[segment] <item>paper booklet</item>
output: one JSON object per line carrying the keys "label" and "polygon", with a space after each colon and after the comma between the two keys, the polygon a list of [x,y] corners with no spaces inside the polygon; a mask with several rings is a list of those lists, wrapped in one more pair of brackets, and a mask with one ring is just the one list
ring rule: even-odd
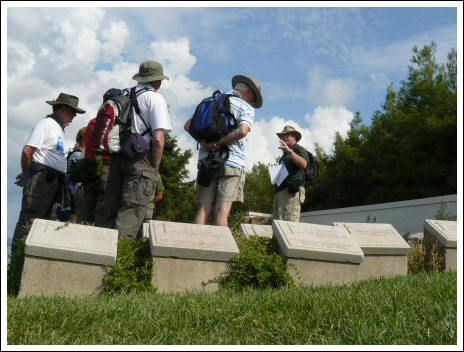
{"label": "paper booklet", "polygon": [[280,164],[282,165],[273,165],[269,166],[269,172],[271,180],[271,183],[276,185],[278,188],[280,185],[289,174],[287,169],[284,164]]}

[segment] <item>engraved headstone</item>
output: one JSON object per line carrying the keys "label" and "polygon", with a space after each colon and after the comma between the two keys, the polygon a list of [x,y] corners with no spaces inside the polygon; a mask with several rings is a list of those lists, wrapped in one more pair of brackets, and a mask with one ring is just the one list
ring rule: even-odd
{"label": "engraved headstone", "polygon": [[433,242],[434,240],[438,242],[441,248],[441,253],[444,257],[444,269],[446,270],[457,271],[457,221],[433,220],[426,219],[424,222],[424,239],[428,242]]}
{"label": "engraved headstone", "polygon": [[118,238],[118,231],[104,228],[40,219],[36,219],[31,228],[25,243],[25,254],[32,256],[95,264],[104,265],[114,265],[116,262]]}
{"label": "engraved headstone", "polygon": [[334,222],[334,226],[342,227],[346,229],[360,247],[365,255],[406,255],[409,253],[410,247],[407,243],[394,227],[390,224],[368,223],[356,223]]}
{"label": "engraved headstone", "polygon": [[232,258],[239,253],[238,247],[228,227],[159,221],[151,220],[149,224],[149,234],[153,259],[153,269],[152,284],[161,292],[174,292],[188,290],[206,290],[213,291],[218,288],[217,283],[209,283],[225,271]]}
{"label": "engraved headstone", "polygon": [[457,221],[434,220],[430,220],[426,219],[424,222],[424,230],[431,235],[445,247],[448,248],[457,248]]}
{"label": "engraved headstone", "polygon": [[296,282],[304,285],[325,284],[338,284],[356,281],[359,276],[359,267],[363,260],[363,253],[344,228],[331,226],[278,220],[273,220],[273,232],[277,239],[281,250],[287,258],[288,270]]}
{"label": "engraved headstone", "polygon": [[291,257],[331,261],[357,263],[361,263],[363,259],[363,253],[360,248],[343,228],[333,226],[274,220],[273,223],[273,233],[276,236],[282,251],[287,257]]}
{"label": "engraved headstone", "polygon": [[84,225],[72,224],[40,219],[36,219],[32,225],[25,243],[25,255],[19,297],[39,295],[54,295],[85,296],[99,293],[102,287],[107,265],[112,265],[116,263],[118,239],[118,231]]}
{"label": "engraved headstone", "polygon": [[153,220],[149,222],[149,227],[151,242],[152,255],[156,257],[171,257],[208,260],[228,261],[240,252],[232,235],[231,231],[228,227],[207,225],[201,225],[186,223],[181,223],[162,221],[155,221]]}
{"label": "engraved headstone", "polygon": [[389,277],[402,275],[406,275],[408,270],[407,263],[407,256],[410,249],[409,245],[391,224],[369,223],[354,223],[334,222],[334,225],[345,229],[360,247],[364,254],[364,261],[360,266],[359,275],[359,279],[366,279],[370,277]]}
{"label": "engraved headstone", "polygon": [[273,234],[272,225],[265,225],[251,224],[247,224],[241,223],[241,228],[246,237],[255,236],[257,236],[271,238],[273,237]]}

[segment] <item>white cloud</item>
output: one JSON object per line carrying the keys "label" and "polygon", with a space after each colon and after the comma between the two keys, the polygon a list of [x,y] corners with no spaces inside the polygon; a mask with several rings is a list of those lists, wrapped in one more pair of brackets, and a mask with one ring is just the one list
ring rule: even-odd
{"label": "white cloud", "polygon": [[174,41],[159,41],[151,43],[150,47],[153,51],[154,57],[156,57],[158,61],[162,62],[165,69],[166,74],[187,75],[196,63],[196,57],[190,54],[190,42],[185,38],[181,38]]}
{"label": "white cloud", "polygon": [[324,68],[317,66],[310,71],[308,75],[309,82],[308,95],[308,99],[309,101],[318,105],[350,105],[356,97],[360,85],[357,81],[350,77],[342,79],[330,79],[326,77],[326,73]]}
{"label": "white cloud", "polygon": [[309,113],[305,115],[305,119],[309,124],[309,128],[311,135],[311,140],[320,145],[327,154],[332,154],[333,150],[334,137],[336,132],[339,132],[342,137],[346,137],[348,131],[350,127],[350,123],[354,117],[353,113],[342,106],[318,106],[313,113]]}

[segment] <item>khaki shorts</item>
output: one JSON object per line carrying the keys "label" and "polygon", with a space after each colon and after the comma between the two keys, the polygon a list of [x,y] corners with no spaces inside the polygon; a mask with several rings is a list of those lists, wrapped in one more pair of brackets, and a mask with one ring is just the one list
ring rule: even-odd
{"label": "khaki shorts", "polygon": [[246,175],[246,171],[225,165],[218,170],[218,174],[214,178],[209,186],[205,187],[196,184],[197,188],[197,202],[200,204],[205,203],[228,202],[243,202],[244,196],[244,187]]}
{"label": "khaki shorts", "polygon": [[299,222],[301,209],[301,204],[303,204],[306,197],[305,193],[305,189],[302,185],[299,189],[299,191],[294,194],[290,193],[287,188],[280,191],[275,194],[273,204],[273,218],[277,220],[283,220],[295,222]]}

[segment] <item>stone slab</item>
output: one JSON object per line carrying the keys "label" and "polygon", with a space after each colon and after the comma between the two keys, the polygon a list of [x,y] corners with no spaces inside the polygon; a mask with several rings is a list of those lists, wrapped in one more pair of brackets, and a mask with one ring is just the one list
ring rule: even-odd
{"label": "stone slab", "polygon": [[434,220],[430,220],[426,219],[424,222],[424,232],[427,232],[431,235],[446,248],[457,248],[457,221]]}
{"label": "stone slab", "polygon": [[232,235],[231,231],[228,227],[172,222],[149,220],[149,230],[151,254],[155,257],[168,257],[228,262],[239,253],[238,247]]}
{"label": "stone slab", "polygon": [[273,237],[273,234],[272,225],[247,224],[246,224],[241,223],[241,228],[243,232],[248,238],[251,236],[257,236],[271,238]]}
{"label": "stone slab", "polygon": [[24,264],[18,297],[35,296],[46,296],[63,295],[73,297],[87,296],[97,294],[101,292],[103,283],[103,279],[106,273],[105,267],[99,265],[75,262],[31,256],[25,255]]}
{"label": "stone slab", "polygon": [[75,224],[66,224],[62,222],[39,219],[35,219],[32,225],[25,243],[25,255],[70,261],[102,265],[115,265],[117,256],[118,236],[118,231],[110,229],[96,227],[92,226]]}
{"label": "stone slab", "polygon": [[365,255],[406,255],[409,253],[410,247],[400,234],[391,224],[369,223],[359,223],[333,222],[334,226],[342,227],[346,229],[360,247]]}
{"label": "stone slab", "polygon": [[165,293],[176,292],[191,290],[214,291],[218,289],[218,283],[210,283],[205,286],[201,284],[214,279],[220,276],[226,269],[227,263],[218,261],[200,260],[171,258],[155,257],[153,263],[153,268],[152,285],[157,288],[159,292]]}
{"label": "stone slab", "polygon": [[343,262],[354,263],[358,264],[362,262],[364,255],[361,249],[344,228],[331,226],[278,220],[273,220],[273,232],[279,243],[280,248],[284,255],[290,258],[298,258],[327,261]]}

